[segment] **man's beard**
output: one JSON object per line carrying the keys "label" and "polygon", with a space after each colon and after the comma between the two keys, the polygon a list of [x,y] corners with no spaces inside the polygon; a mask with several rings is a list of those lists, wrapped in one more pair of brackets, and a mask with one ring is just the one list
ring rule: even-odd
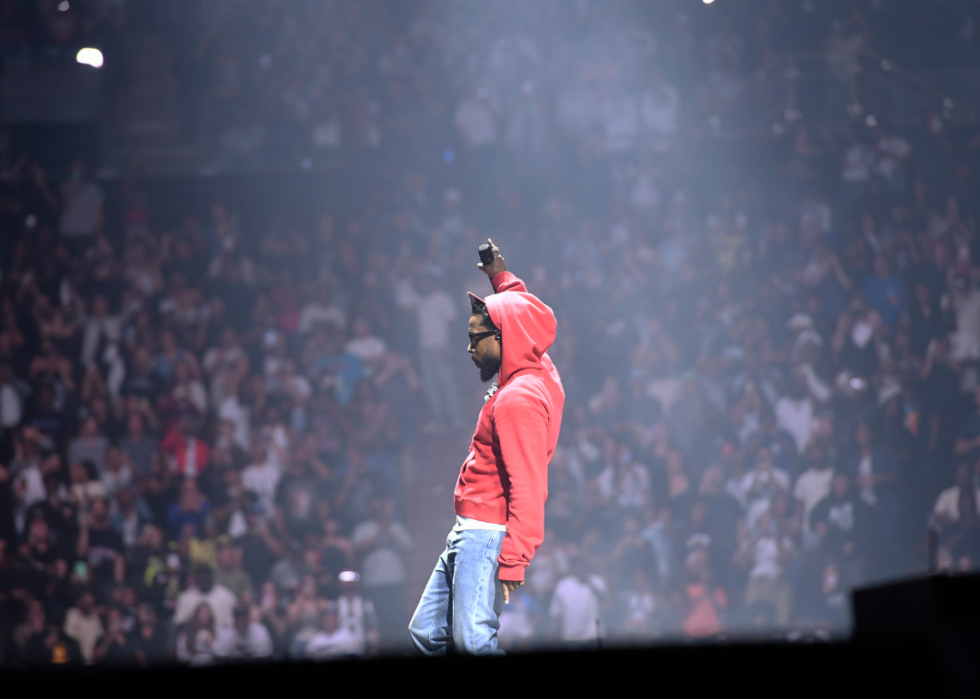
{"label": "man's beard", "polygon": [[501,361],[499,357],[496,358],[489,359],[484,363],[478,364],[480,371],[480,377],[482,382],[490,382],[497,374],[499,372]]}

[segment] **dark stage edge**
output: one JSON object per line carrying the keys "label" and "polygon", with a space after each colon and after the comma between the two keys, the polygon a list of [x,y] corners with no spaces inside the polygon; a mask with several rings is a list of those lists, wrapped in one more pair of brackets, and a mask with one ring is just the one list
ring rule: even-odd
{"label": "dark stage edge", "polygon": [[645,648],[591,652],[522,654],[498,658],[451,657],[446,659],[396,658],[302,664],[245,665],[203,669],[170,668],[145,670],[45,673],[25,672],[5,674],[0,681],[11,694],[20,688],[34,697],[46,691],[91,692],[93,696],[141,696],[161,694],[177,697],[215,696],[221,698],[260,696],[272,699],[312,696],[374,696],[381,691],[408,695],[451,696],[483,694],[554,697],[556,691],[568,696],[628,694],[634,696],[654,696],[668,690],[674,696],[881,696],[880,692],[901,692],[894,696],[980,696],[953,675],[936,646],[923,641],[898,642],[792,643],[747,643]]}

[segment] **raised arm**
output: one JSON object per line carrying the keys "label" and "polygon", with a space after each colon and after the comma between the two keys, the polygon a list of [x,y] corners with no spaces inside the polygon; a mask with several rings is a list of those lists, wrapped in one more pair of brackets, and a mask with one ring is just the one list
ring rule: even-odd
{"label": "raised arm", "polygon": [[494,261],[489,265],[485,265],[481,262],[476,266],[487,275],[496,293],[511,291],[527,292],[527,288],[522,280],[518,278],[512,273],[508,272],[504,258],[500,253],[499,249],[488,237],[487,241],[491,246],[494,253]]}

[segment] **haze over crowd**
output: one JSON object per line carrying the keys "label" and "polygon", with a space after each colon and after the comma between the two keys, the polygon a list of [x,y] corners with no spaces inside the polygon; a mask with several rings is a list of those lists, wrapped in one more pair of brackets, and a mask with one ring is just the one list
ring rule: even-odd
{"label": "haze over crowd", "polygon": [[234,660],[323,658],[406,651],[408,617],[451,519],[451,488],[485,389],[463,350],[469,291],[488,293],[475,247],[491,237],[529,289],[555,310],[560,330],[551,354],[568,392],[561,442],[550,468],[546,540],[501,620],[501,642],[508,651],[567,643],[846,632],[852,587],[926,569],[925,528],[939,530],[939,565],[960,572],[980,566],[980,314],[976,183],[980,137],[963,96],[916,92],[905,103],[872,79],[883,56],[911,70],[976,69],[975,4],[913,5],[895,1],[795,3],[473,2],[114,2],[0,2],[4,69],[25,72],[61,65],[83,44],[104,48],[109,90],[156,89],[112,69],[127,34],[156,37],[169,51],[181,138],[198,169],[167,180],[134,158],[113,178],[102,164],[3,139],[0,228],[0,665],[214,663]]}

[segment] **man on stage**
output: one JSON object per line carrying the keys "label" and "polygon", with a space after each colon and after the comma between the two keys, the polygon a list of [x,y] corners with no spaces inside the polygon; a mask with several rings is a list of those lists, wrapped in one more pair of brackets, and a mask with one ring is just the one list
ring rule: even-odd
{"label": "man on stage", "polygon": [[408,628],[415,645],[423,655],[438,656],[449,653],[502,654],[497,643],[498,618],[503,604],[509,602],[509,594],[523,584],[525,570],[544,537],[544,510],[547,493],[547,470],[558,440],[564,400],[560,377],[546,351],[555,340],[556,322],[553,310],[528,292],[523,282],[510,272],[492,241],[493,262],[478,265],[489,277],[495,292],[484,300],[470,293],[469,351],[485,382],[497,377],[486,394],[468,454],[462,466],[454,494],[456,521]]}

